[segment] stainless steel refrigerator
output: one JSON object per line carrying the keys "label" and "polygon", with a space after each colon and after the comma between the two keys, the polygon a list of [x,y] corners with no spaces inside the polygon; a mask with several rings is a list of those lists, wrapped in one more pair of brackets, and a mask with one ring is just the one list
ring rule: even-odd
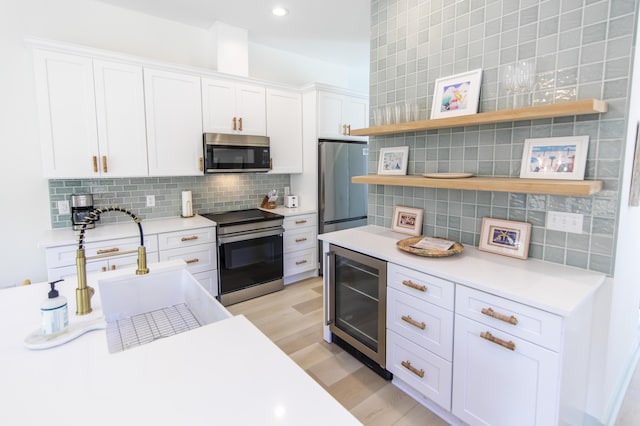
{"label": "stainless steel refrigerator", "polygon": [[[318,170],[319,174],[318,185],[319,234],[366,225],[367,221],[367,184],[355,184],[351,182],[352,176],[367,175],[368,153],[368,146],[366,142],[327,140],[320,139],[318,150]],[[320,255],[320,272],[322,273],[323,259]],[[320,254],[322,253],[320,245]]]}

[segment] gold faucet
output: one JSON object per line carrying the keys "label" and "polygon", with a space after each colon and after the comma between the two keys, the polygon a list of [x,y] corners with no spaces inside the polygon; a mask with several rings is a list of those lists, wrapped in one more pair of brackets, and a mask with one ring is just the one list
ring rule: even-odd
{"label": "gold faucet", "polygon": [[[91,298],[95,292],[93,288],[87,285],[86,266],[86,261],[92,259],[109,257],[113,256],[133,253],[137,252],[138,256],[137,263],[136,275],[148,274],[149,270],[147,266],[146,254],[146,250],[144,246],[144,237],[140,218],[128,210],[117,206],[110,206],[108,207],[94,209],[85,216],[85,220],[80,230],[79,239],[79,243],[76,256],[77,278],[78,285],[76,291],[76,315],[84,315],[92,312],[91,303]],[[98,220],[101,214],[108,211],[117,211],[122,212],[130,216],[138,226],[140,235],[140,245],[137,250],[113,253],[107,253],[94,256],[88,258],[85,256],[84,241],[84,235],[88,225]]]}

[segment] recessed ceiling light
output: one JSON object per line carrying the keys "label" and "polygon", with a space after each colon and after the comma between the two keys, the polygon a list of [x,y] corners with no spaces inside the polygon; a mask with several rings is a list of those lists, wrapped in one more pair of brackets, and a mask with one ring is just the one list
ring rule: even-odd
{"label": "recessed ceiling light", "polygon": [[288,14],[288,10],[284,8],[280,7],[277,7],[272,10],[272,13],[277,16],[284,16]]}

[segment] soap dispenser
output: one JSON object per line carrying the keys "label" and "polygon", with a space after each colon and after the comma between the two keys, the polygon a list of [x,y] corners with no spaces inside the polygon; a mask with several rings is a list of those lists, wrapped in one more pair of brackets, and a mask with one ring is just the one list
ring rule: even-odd
{"label": "soap dispenser", "polygon": [[48,293],[48,298],[41,304],[42,324],[42,332],[46,335],[51,335],[60,333],[67,329],[68,325],[68,309],[67,300],[64,296],[60,296],[58,292],[55,288],[55,284],[63,280],[61,280],[50,282],[51,289]]}

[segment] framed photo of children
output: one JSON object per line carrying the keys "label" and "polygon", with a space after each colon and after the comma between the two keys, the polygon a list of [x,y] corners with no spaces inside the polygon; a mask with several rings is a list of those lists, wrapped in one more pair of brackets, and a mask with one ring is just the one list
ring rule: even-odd
{"label": "framed photo of children", "polygon": [[380,150],[378,174],[383,175],[407,175],[408,157],[409,146],[402,146],[404,147],[382,148]]}
{"label": "framed photo of children", "polygon": [[477,69],[468,72],[442,78],[436,80],[431,112],[431,119],[459,116],[478,113],[478,108],[481,84],[482,73],[482,69]]}
{"label": "framed photo of children", "polygon": [[422,231],[423,211],[422,209],[402,206],[394,206],[394,212],[391,226],[391,230],[397,232],[417,236],[421,235]]}
{"label": "framed photo of children", "polygon": [[547,138],[525,139],[521,167],[520,178],[545,179],[578,180],[584,179],[589,140],[589,136],[570,136],[568,137],[557,137]]}
{"label": "framed photo of children", "polygon": [[483,218],[480,239],[479,250],[522,259],[527,259],[528,255],[531,228],[531,224],[524,222],[519,222],[489,218]]}

